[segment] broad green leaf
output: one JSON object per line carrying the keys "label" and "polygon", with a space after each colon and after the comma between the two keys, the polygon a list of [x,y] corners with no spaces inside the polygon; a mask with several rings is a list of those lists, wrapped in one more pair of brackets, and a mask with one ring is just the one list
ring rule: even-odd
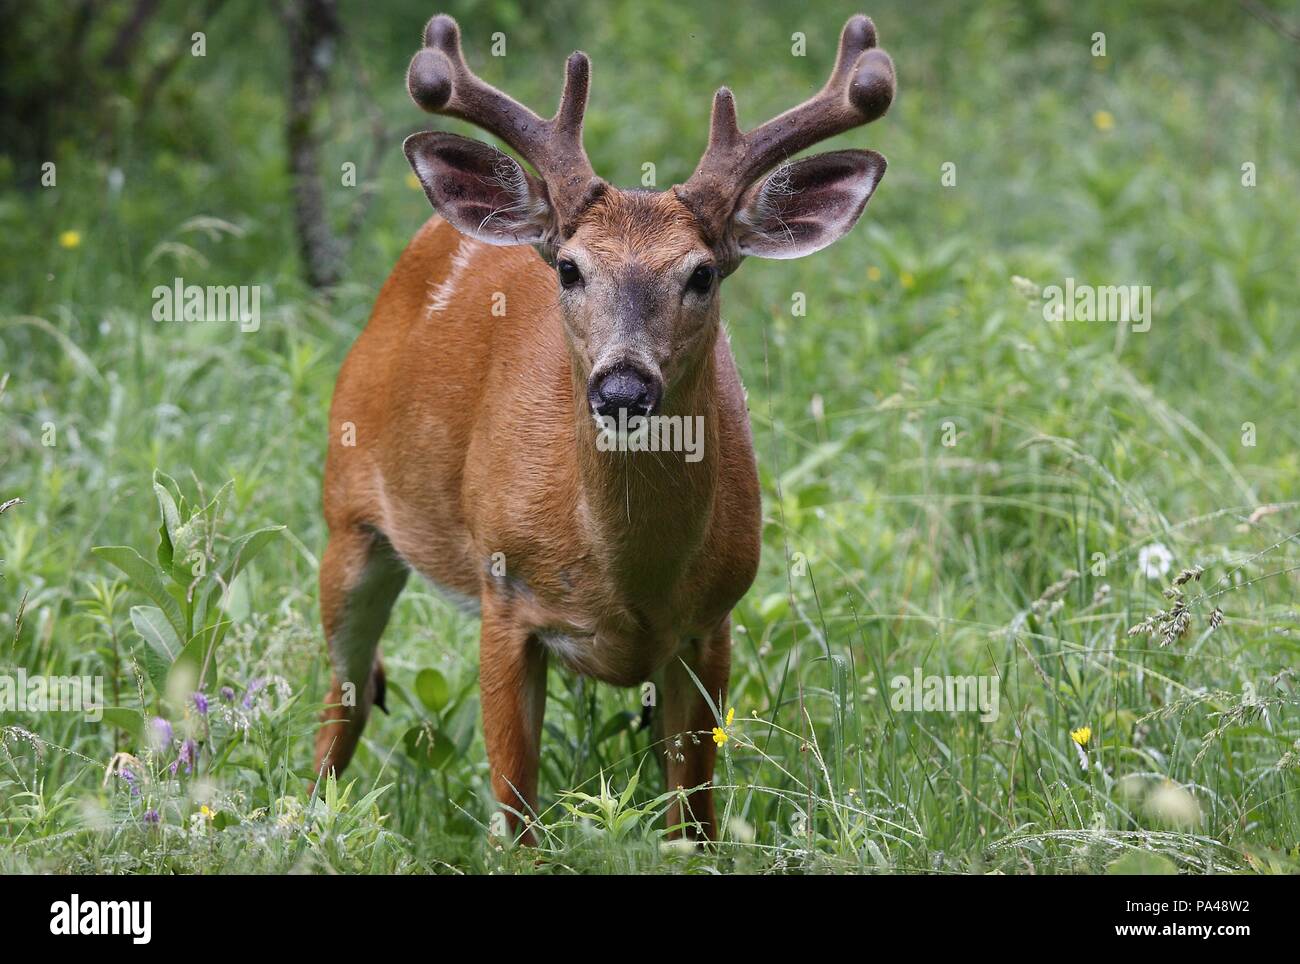
{"label": "broad green leaf", "polygon": [[453,742],[431,725],[424,723],[410,728],[403,737],[404,750],[412,760],[431,769],[443,769],[453,758],[455,747]]}
{"label": "broad green leaf", "polygon": [[167,675],[171,665],[151,644],[142,643],[135,646],[132,651],[136,658],[143,666],[159,697],[164,696],[166,692]]}
{"label": "broad green leaf", "polygon": [[160,474],[155,471],[153,485],[153,489],[158,503],[161,520],[159,530],[159,543],[157,551],[158,562],[164,571],[170,571],[173,564],[174,546],[173,535],[180,527],[179,511],[170,492],[159,480]]}
{"label": "broad green leaf", "polygon": [[130,611],[130,618],[133,626],[149,645],[169,665],[179,657],[184,647],[175,630],[167,620],[162,610],[153,606],[133,606]]}
{"label": "broad green leaf", "polygon": [[144,559],[132,548],[124,546],[94,547],[92,553],[121,570],[129,577],[134,588],[143,593],[162,611],[178,638],[188,638],[189,630],[179,604],[168,592],[158,569]]}
{"label": "broad green leaf", "polygon": [[[213,632],[209,630],[198,634],[187,643],[173,664],[169,673],[168,686],[184,682],[183,690],[202,689],[205,684],[213,683],[218,677],[216,654],[217,642],[214,638]],[[205,657],[207,661],[206,673],[204,669]]]}
{"label": "broad green leaf", "polygon": [[122,707],[108,707],[103,710],[102,717],[103,721],[126,732],[133,742],[139,742],[143,728],[143,716],[139,710]]}
{"label": "broad green leaf", "polygon": [[420,671],[416,676],[415,686],[418,697],[427,709],[435,713],[441,712],[449,702],[450,696],[450,688],[445,676],[438,670],[434,668],[427,668]]}
{"label": "broad green leaf", "polygon": [[278,525],[266,527],[244,534],[233,541],[216,569],[209,573],[208,585],[203,589],[196,610],[200,617],[200,625],[205,625],[213,610],[213,604],[220,605],[221,597],[241,571],[261,552],[274,536],[281,532],[286,527]]}

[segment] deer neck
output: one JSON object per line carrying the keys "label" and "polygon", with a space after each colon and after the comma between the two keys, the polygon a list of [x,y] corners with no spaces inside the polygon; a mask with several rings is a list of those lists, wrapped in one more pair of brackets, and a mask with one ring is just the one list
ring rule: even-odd
{"label": "deer neck", "polygon": [[666,598],[703,542],[712,512],[717,482],[719,414],[714,342],[710,341],[700,359],[665,395],[657,415],[669,420],[647,425],[647,441],[678,442],[670,450],[650,451],[601,450],[600,431],[590,411],[585,381],[575,371],[573,381],[580,502],[595,544],[601,548],[608,571],[626,599],[638,604]]}

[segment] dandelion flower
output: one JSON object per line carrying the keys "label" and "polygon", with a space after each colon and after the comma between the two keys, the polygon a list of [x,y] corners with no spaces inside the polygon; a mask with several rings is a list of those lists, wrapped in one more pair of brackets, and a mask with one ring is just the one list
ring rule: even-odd
{"label": "dandelion flower", "polygon": [[1086,747],[1092,736],[1092,731],[1088,724],[1070,732],[1070,737],[1075,745],[1076,753],[1080,763],[1081,769],[1087,770],[1089,765],[1088,757],[1086,751]]}
{"label": "dandelion flower", "polygon": [[1113,129],[1115,124],[1115,120],[1113,116],[1109,111],[1103,110],[1097,110],[1093,116],[1093,123],[1097,130],[1105,132]]}
{"label": "dandelion flower", "polygon": [[70,250],[78,248],[81,243],[81,233],[75,230],[65,230],[59,236],[58,241],[60,246],[65,249]]}

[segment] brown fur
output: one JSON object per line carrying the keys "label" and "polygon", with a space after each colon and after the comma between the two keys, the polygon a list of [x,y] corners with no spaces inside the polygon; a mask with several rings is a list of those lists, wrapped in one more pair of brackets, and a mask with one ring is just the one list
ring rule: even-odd
{"label": "brown fur", "polygon": [[[398,559],[435,583],[480,602],[482,621],[480,664],[484,730],[495,793],[506,808],[527,815],[536,807],[538,748],[549,654],[599,680],[628,687],[657,677],[669,752],[668,784],[689,789],[709,783],[713,769],[712,714],[680,662],[688,664],[724,710],[729,658],[729,612],[754,579],[759,557],[760,500],[743,390],[713,301],[710,309],[675,319],[652,347],[666,384],[662,411],[705,417],[703,459],[692,464],[675,452],[599,453],[585,390],[593,358],[581,345],[592,330],[561,313],[555,272],[529,247],[493,247],[466,239],[436,216],[415,235],[380,294],[372,318],[343,365],[332,406],[324,498],[331,539],[321,569],[322,617],[335,656],[334,702],[342,692],[343,649],[374,659],[370,629],[340,631],[342,614],[369,597],[395,595],[384,565],[363,572],[389,544]],[[602,277],[647,277],[676,286],[674,271],[707,250],[692,215],[672,196],[609,191],[589,209],[566,247],[599,266]],[[318,767],[345,767],[361,734],[374,692],[369,678],[358,685],[357,707],[331,707],[317,740]],[[707,788],[689,800],[690,815],[711,835],[714,809]],[[443,309],[429,311],[430,291],[451,278]],[[506,297],[505,317],[491,315],[495,291]],[[342,445],[347,422],[355,426],[356,447]],[[559,649],[546,646],[558,634],[575,641]],[[492,559],[504,557],[505,575],[493,574]],[[590,325],[601,322],[596,290]]]}

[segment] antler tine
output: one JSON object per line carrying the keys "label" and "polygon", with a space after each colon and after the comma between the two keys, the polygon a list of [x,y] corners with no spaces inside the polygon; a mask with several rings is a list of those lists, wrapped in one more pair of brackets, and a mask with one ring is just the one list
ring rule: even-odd
{"label": "antler tine", "polygon": [[717,91],[714,100],[708,146],[691,178],[678,191],[679,196],[718,229],[739,198],[755,179],[796,153],[813,144],[880,118],[889,108],[895,92],[894,67],[887,53],[877,46],[877,33],[870,18],[859,13],[848,20],[842,30],[836,62],[825,85],[812,98],[744,134],[738,126],[734,96],[725,86]]}
{"label": "antler tine", "polygon": [[574,52],[566,62],[566,79],[557,112],[549,121],[475,75],[466,64],[461,48],[459,27],[453,18],[442,13],[432,18],[425,29],[425,47],[415,54],[408,70],[408,89],[414,102],[427,112],[455,117],[473,124],[501,138],[535,168],[542,177],[563,224],[568,226],[590,199],[595,186],[599,184],[582,144],[582,129],[590,78],[590,61],[584,53]]}

